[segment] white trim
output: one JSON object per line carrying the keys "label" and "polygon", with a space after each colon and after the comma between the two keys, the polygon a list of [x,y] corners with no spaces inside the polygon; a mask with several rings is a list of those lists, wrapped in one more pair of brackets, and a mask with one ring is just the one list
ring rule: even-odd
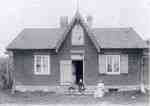
{"label": "white trim", "polygon": [[84,56],[79,54],[73,54],[72,56],[71,54],[71,59],[74,60],[83,60]]}
{"label": "white trim", "polygon": [[[120,55],[106,55],[106,73],[110,75],[119,75],[120,74]],[[115,56],[119,57],[119,71],[118,72],[114,72],[114,56]],[[112,56],[112,72],[108,72],[108,56]]]}
{"label": "white trim", "polygon": [[[37,75],[50,75],[50,55],[39,55],[34,55],[34,74]],[[45,72],[43,68],[44,67],[41,67],[41,72],[37,72],[37,66],[36,68],[37,60],[36,61],[37,57],[38,56],[42,57],[41,58],[41,66],[44,66],[43,65],[43,58],[47,57],[45,58],[49,59],[47,60],[48,64],[47,62],[48,67],[47,65],[48,70]]]}
{"label": "white trim", "polygon": [[75,54],[84,54],[86,52],[83,50],[70,50],[70,53]]}
{"label": "white trim", "polygon": [[84,87],[86,85],[85,82],[84,78],[85,70],[85,63],[84,59],[85,61],[85,56],[83,54],[83,61],[82,59],[83,63],[83,81]]}

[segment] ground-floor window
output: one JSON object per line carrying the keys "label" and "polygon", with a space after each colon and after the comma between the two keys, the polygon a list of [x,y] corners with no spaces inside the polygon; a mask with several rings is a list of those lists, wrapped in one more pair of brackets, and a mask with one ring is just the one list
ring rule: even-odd
{"label": "ground-floor window", "polygon": [[120,74],[120,55],[107,55],[106,58],[106,70],[107,74]]}
{"label": "ground-floor window", "polygon": [[50,73],[50,56],[48,55],[34,55],[34,74],[39,75],[49,75]]}

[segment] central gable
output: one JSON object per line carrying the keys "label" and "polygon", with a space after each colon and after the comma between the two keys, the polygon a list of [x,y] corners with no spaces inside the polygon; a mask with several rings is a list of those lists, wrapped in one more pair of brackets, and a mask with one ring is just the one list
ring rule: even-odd
{"label": "central gable", "polygon": [[92,32],[88,26],[87,23],[86,24],[83,18],[80,14],[81,13],[77,12],[68,26],[67,26],[65,31],[63,35],[59,41],[56,48],[56,51],[57,53],[60,47],[67,37],[68,36],[70,35],[70,34],[67,33],[71,32],[72,37],[71,35],[71,44],[73,44],[75,46],[81,46],[81,45],[83,46],[85,41],[84,40],[85,36],[88,36],[90,39],[92,43],[95,47],[98,53],[100,50],[100,48],[97,41],[96,40]]}

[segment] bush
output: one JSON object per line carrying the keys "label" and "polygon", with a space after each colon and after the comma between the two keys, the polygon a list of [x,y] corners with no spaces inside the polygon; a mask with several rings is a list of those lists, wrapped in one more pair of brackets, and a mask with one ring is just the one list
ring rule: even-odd
{"label": "bush", "polygon": [[0,58],[0,88],[5,89],[11,89],[12,87],[13,82],[12,79],[12,73],[11,75],[12,70],[10,66],[12,65],[10,64],[9,63],[9,58]]}

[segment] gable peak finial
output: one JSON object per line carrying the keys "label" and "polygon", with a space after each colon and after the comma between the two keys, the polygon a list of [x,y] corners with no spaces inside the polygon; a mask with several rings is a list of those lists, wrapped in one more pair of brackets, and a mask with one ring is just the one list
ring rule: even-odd
{"label": "gable peak finial", "polygon": [[75,15],[76,19],[82,18],[81,17],[81,15],[79,11],[76,11]]}

